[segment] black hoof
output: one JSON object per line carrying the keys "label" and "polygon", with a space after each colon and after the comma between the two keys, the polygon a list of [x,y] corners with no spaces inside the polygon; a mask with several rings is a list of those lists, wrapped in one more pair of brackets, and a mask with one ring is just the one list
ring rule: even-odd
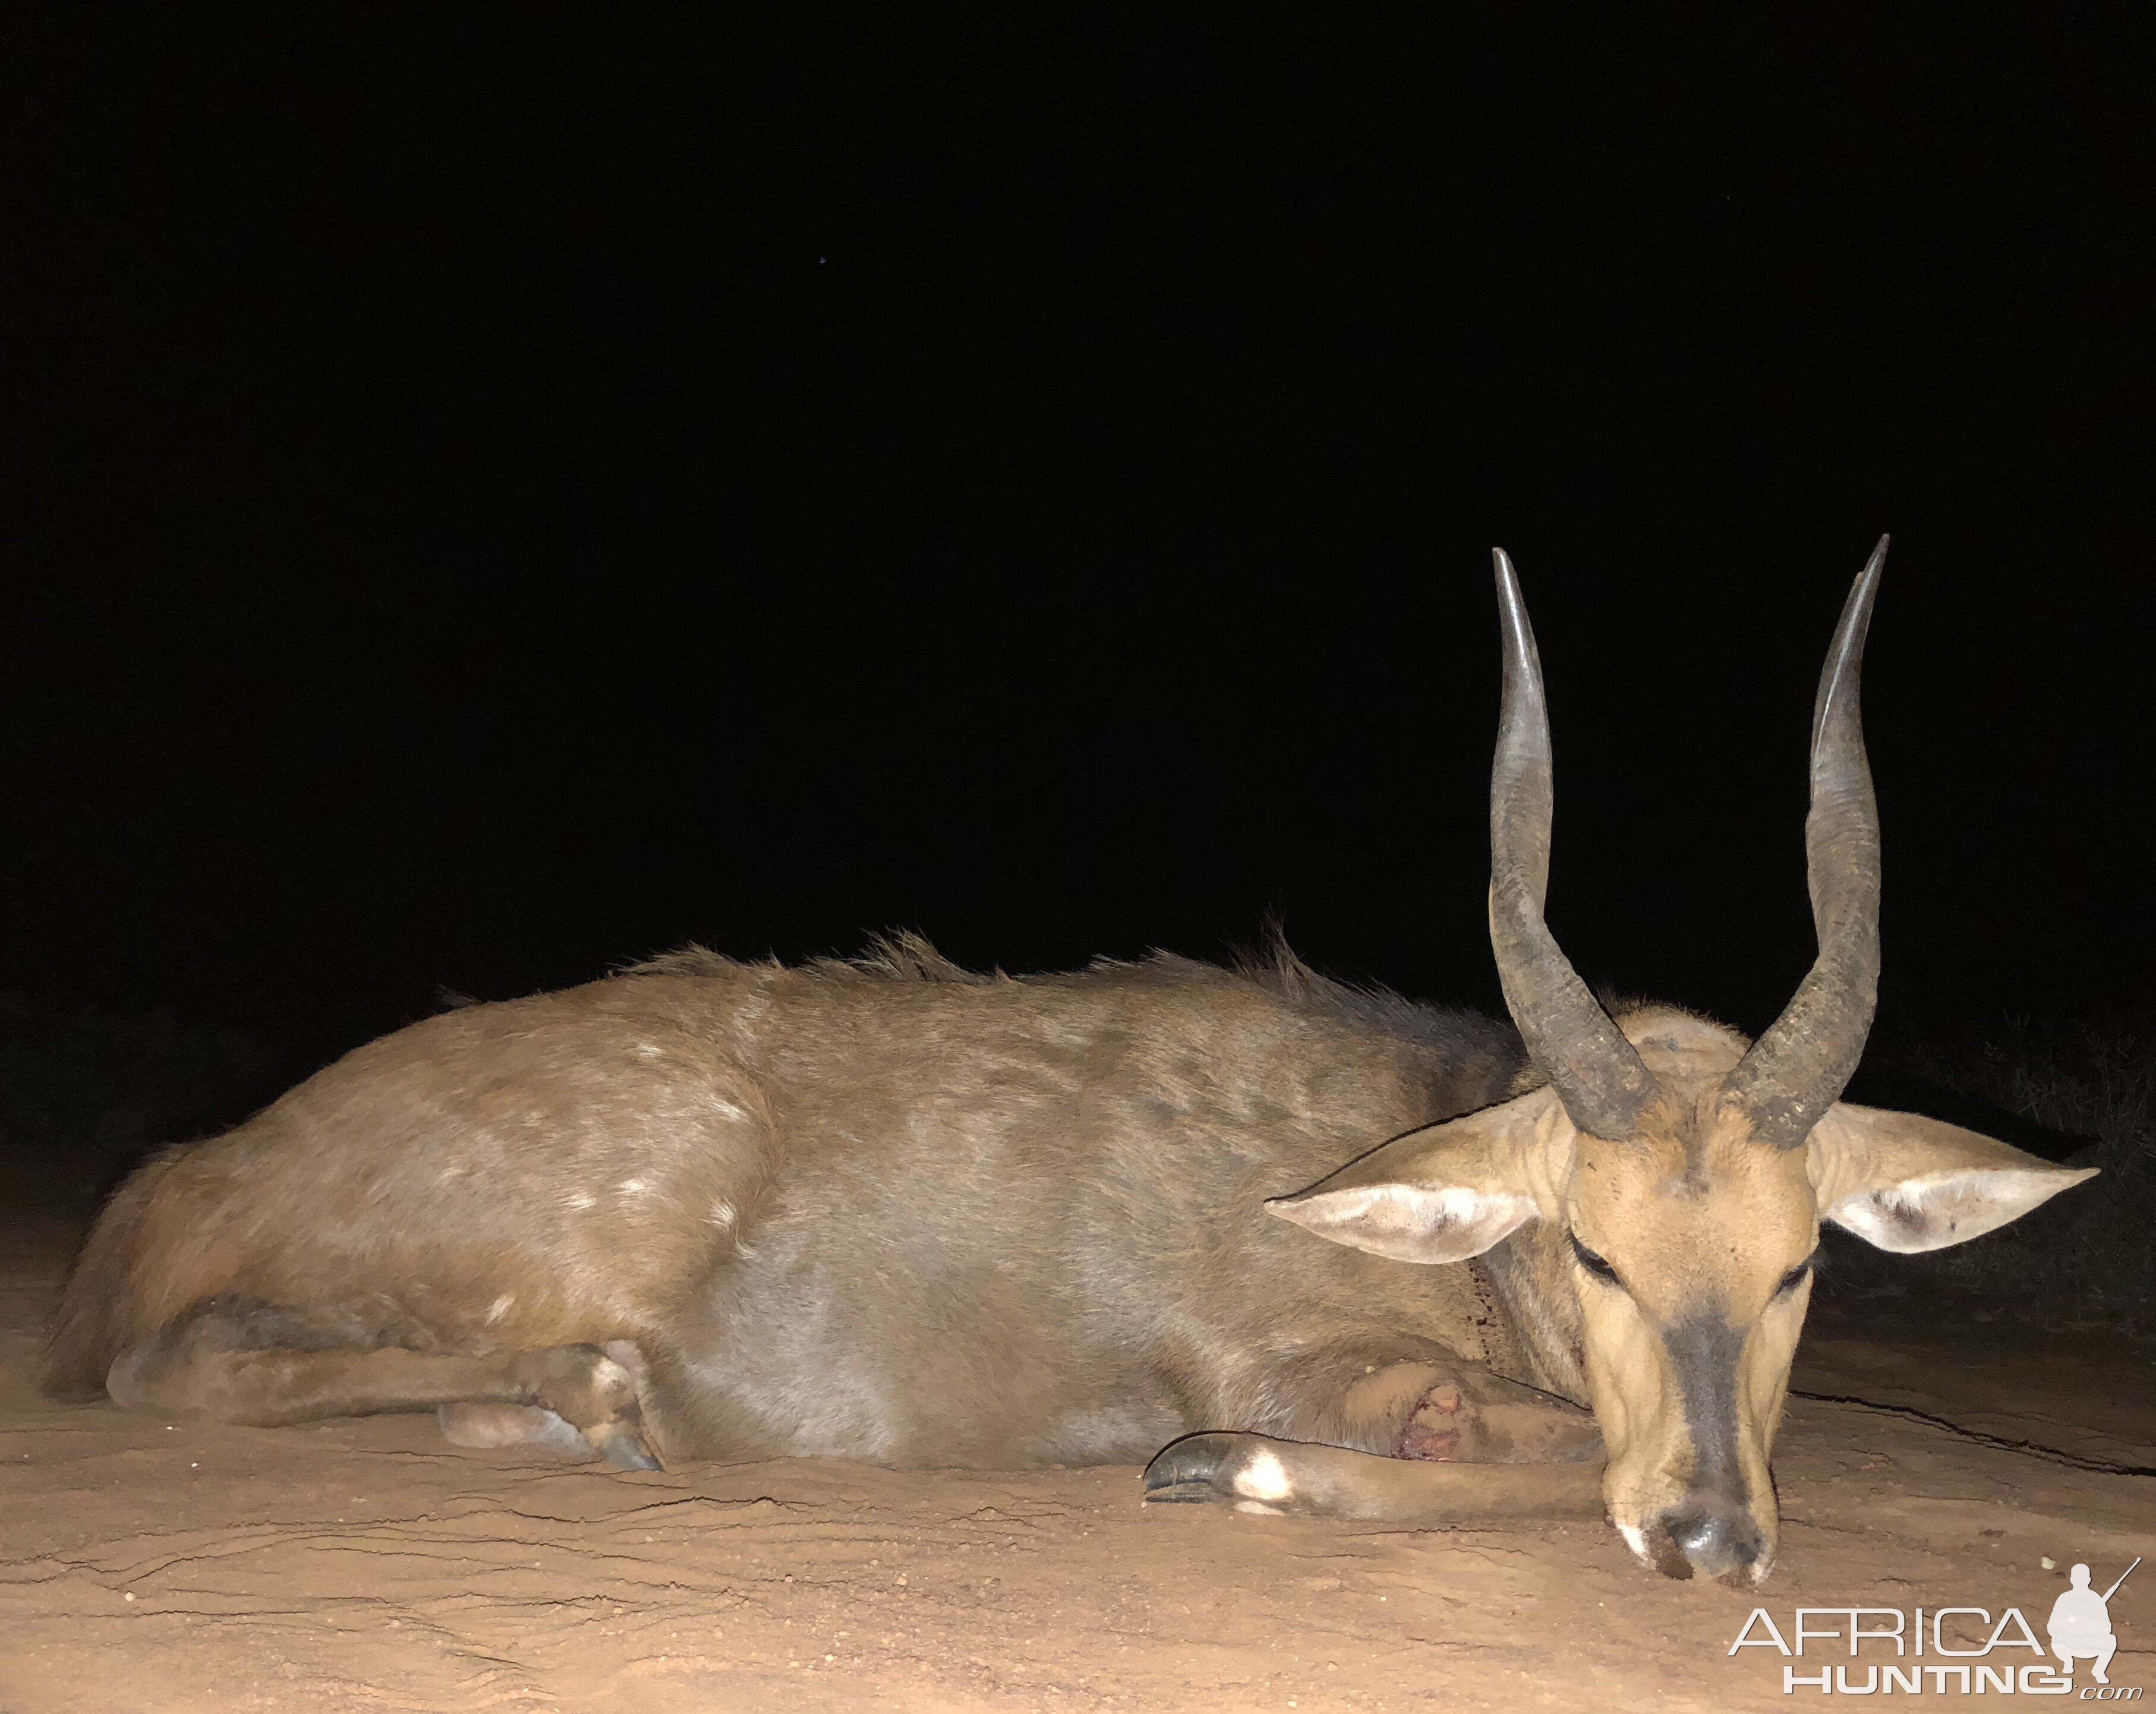
{"label": "black hoof", "polygon": [[1232,1452],[1236,1437],[1225,1434],[1200,1433],[1174,1442],[1158,1454],[1147,1468],[1143,1478],[1143,1503],[1219,1503],[1235,1498],[1223,1480],[1233,1464]]}

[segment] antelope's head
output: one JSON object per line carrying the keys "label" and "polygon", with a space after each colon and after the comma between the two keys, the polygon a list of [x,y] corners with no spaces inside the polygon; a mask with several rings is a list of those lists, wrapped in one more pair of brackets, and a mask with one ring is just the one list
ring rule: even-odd
{"label": "antelope's head", "polygon": [[1883,538],[1850,594],[1821,676],[1813,725],[1807,849],[1819,957],[1783,1014],[1756,1042],[1673,1008],[1606,1014],[1565,958],[1543,921],[1552,808],[1551,748],[1538,656],[1510,562],[1496,555],[1504,639],[1504,690],[1492,790],[1491,934],[1505,998],[1544,1085],[1502,1105],[1397,1139],[1273,1209],[1335,1241],[1424,1264],[1459,1261],[1507,1244],[1501,1259],[1543,1323],[1532,1332],[1548,1384],[1591,1403],[1609,1451],[1604,1491],[1610,1520],[1639,1558],[1674,1577],[1768,1574],[1779,1522],[1768,1461],[1807,1303],[1820,1221],[1832,1221],[1886,1250],[1916,1253],[1974,1239],[2092,1174],[2058,1167],[1993,1140],[1929,1119],[1842,1103],[1872,1020],[1879,966],[1880,839],[1858,709],[1860,660],[1887,544]]}

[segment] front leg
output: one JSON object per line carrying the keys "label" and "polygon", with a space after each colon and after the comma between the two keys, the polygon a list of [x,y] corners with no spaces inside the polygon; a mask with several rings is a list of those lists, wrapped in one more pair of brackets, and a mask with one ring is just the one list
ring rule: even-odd
{"label": "front leg", "polygon": [[1600,1466],[1593,1464],[1486,1465],[1419,1462],[1308,1443],[1281,1441],[1250,1433],[1200,1433],[1173,1443],[1156,1456],[1145,1473],[1145,1503],[1194,1502],[1231,1505],[1240,1511],[1389,1521],[1429,1527],[1462,1527],[1528,1518],[1600,1519],[1604,1515]]}
{"label": "front leg", "polygon": [[1308,1442],[1426,1461],[1512,1463],[1601,1461],[1605,1455],[1591,1413],[1563,1399],[1497,1374],[1485,1364],[1460,1357],[1433,1342],[1419,1340],[1378,1349],[1310,1345],[1275,1359],[1236,1392],[1195,1405],[1222,1427],[1245,1429],[1286,1440]]}
{"label": "front leg", "polygon": [[1499,1516],[1599,1515],[1603,1445],[1591,1414],[1575,1404],[1493,1373],[1486,1366],[1430,1350],[1409,1361],[1357,1362],[1342,1353],[1310,1353],[1270,1375],[1265,1392],[1276,1407],[1260,1418],[1268,1433],[1209,1433],[1177,1441],[1157,1457],[1146,1472],[1146,1501],[1224,1503],[1253,1511],[1295,1511],[1444,1523]]}
{"label": "front leg", "polygon": [[1496,1374],[1480,1363],[1454,1358],[1372,1366],[1345,1390],[1341,1414],[1343,1433],[1312,1434],[1312,1439],[1406,1460],[1489,1464],[1603,1463],[1605,1452],[1592,1414],[1564,1399]]}

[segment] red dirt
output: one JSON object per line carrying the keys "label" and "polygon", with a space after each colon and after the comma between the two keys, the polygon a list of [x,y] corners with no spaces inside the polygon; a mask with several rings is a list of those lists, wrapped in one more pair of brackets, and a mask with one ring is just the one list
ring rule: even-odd
{"label": "red dirt", "polygon": [[[61,1227],[0,1228],[0,1711],[632,1708],[635,1710],[1342,1710],[1570,1706],[1676,1711],[1791,1706],[1773,1650],[1727,1650],[1754,1605],[1788,1629],[1795,1606],[2020,1606],[2039,1631],[2071,1560],[2092,1563],[2099,1587],[2156,1542],[2156,1477],[2079,1465],[2005,1442],[2029,1442],[2113,1466],[2156,1467],[2156,1343],[1954,1322],[1950,1305],[1822,1313],[1799,1367],[1799,1390],[1871,1402],[1793,1401],[1777,1465],[1786,1516],[1780,1568],[1761,1592],[1669,1583],[1639,1569],[1610,1532],[1578,1527],[1439,1532],[1139,1504],[1136,1469],[905,1475],[834,1462],[688,1465],[644,1476],[444,1445],[423,1417],[259,1431],[46,1403],[30,1387],[35,1340],[67,1251]],[[2156,1686],[2156,1573],[2145,1568],[2114,1599],[2113,1685]]]}

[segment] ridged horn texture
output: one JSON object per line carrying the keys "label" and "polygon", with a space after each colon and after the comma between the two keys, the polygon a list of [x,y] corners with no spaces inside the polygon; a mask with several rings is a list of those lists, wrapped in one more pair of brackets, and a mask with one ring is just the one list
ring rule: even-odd
{"label": "ridged horn texture", "polygon": [[1552,747],[1538,654],[1510,559],[1501,548],[1493,552],[1504,650],[1500,727],[1491,784],[1491,875],[1489,909],[1492,945],[1506,1002],[1534,1063],[1557,1091],[1570,1118],[1581,1130],[1615,1142],[1635,1139],[1640,1114],[1658,1092],[1655,1078],[1564,957],[1544,921],[1553,801]]}
{"label": "ridged horn texture", "polygon": [[1890,538],[1883,535],[1851,589],[1823,669],[1815,705],[1810,752],[1810,804],[1806,825],[1809,884],[1819,949],[1816,961],[1787,1008],[1724,1080],[1723,1097],[1747,1111],[1754,1138],[1783,1148],[1799,1146],[1844,1090],[1859,1062],[1875,1012],[1880,964],[1881,844],[1875,796],[1861,731],[1860,700],[1861,664],[1871,611]]}

